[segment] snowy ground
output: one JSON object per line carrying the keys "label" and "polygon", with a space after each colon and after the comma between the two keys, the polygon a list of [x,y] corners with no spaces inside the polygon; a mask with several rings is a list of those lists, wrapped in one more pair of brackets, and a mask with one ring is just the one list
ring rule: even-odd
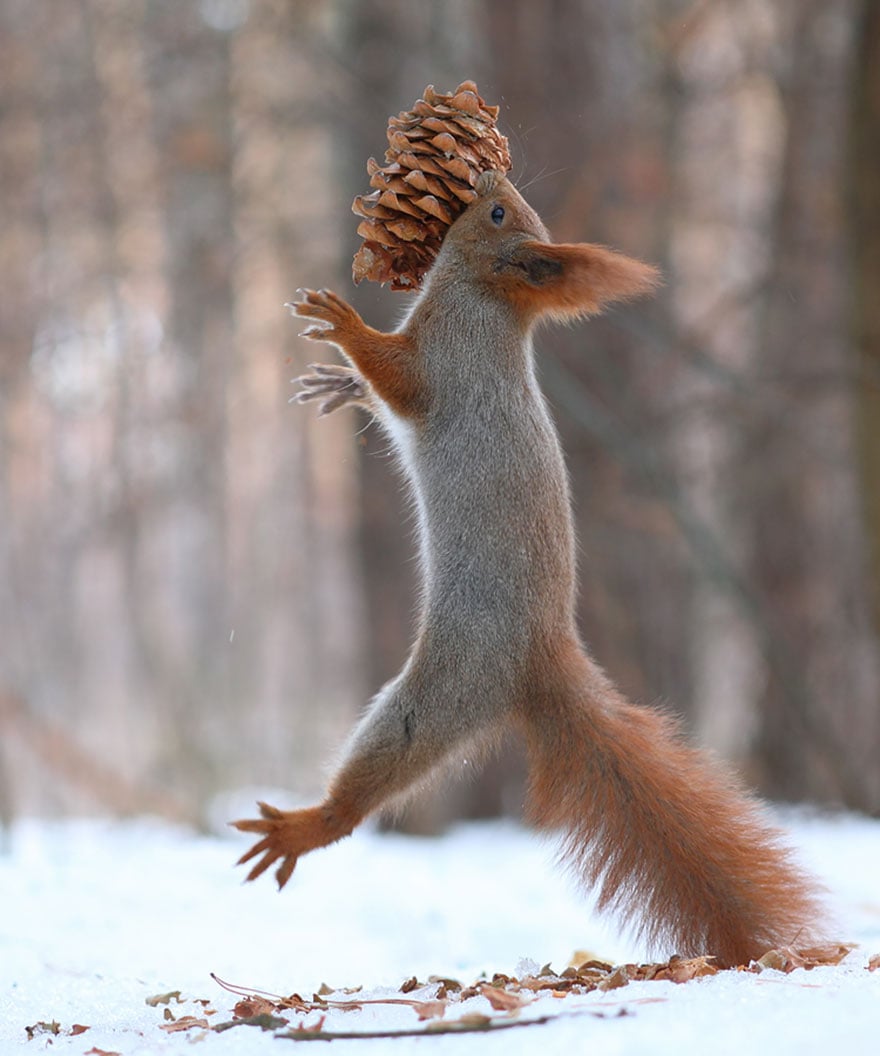
{"label": "snowy ground", "polygon": [[[303,860],[288,888],[280,896],[268,880],[244,887],[232,863],[248,841],[234,835],[208,839],[146,821],[132,823],[24,821],[12,831],[10,853],[0,857],[0,1056],[20,1052],[145,1054],[149,1053],[260,1054],[288,1051],[293,1042],[249,1026],[218,1033],[162,1031],[164,1007],[145,1004],[150,996],[179,989],[184,1003],[169,1006],[174,1016],[206,1016],[205,998],[212,1023],[230,1019],[236,998],[213,982],[211,971],[226,980],[278,994],[310,995],[325,983],[337,988],[363,985],[370,996],[396,996],[403,979],[447,974],[470,984],[483,972],[522,973],[524,959],[562,969],[576,949],[618,962],[638,960],[646,953],[595,918],[570,881],[553,867],[552,848],[512,824],[467,825],[434,842],[361,831],[350,840]],[[562,1000],[542,994],[520,1017],[555,1014],[552,1023],[485,1034],[331,1042],[338,1052],[577,1053],[675,1053],[872,1054],[880,1053],[880,971],[866,971],[868,958],[880,951],[880,821],[796,816],[785,819],[804,860],[827,883],[838,924],[834,937],[860,944],[840,966],[793,972],[725,973],[684,984],[649,982]],[[374,1005],[357,1012],[330,1012],[324,1028],[350,1030],[419,1028],[411,1007]],[[77,1023],[90,1029],[76,1035],[28,1035],[25,1028],[54,1021],[66,1032]],[[448,1009],[446,1019],[490,1008],[484,997]]]}

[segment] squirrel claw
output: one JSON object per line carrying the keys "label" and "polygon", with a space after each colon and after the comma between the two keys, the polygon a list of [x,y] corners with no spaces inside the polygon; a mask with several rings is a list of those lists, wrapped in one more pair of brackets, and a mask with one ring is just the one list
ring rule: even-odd
{"label": "squirrel claw", "polygon": [[[325,325],[325,340],[353,325],[355,321],[360,322],[359,316],[344,300],[330,290],[325,289],[317,290],[305,289],[297,292],[302,295],[302,300],[288,305],[292,313],[297,316],[316,320]],[[302,336],[321,339],[313,326],[308,328]]]}
{"label": "squirrel claw", "polygon": [[352,368],[334,364],[309,364],[312,372],[298,377],[292,380],[302,387],[302,391],[297,392],[294,398],[299,403],[322,399],[318,416],[323,416],[347,404],[364,405],[369,401],[369,389],[363,378]]}
{"label": "squirrel claw", "polygon": [[285,886],[293,873],[298,859],[301,855],[327,842],[324,833],[326,827],[320,807],[287,812],[265,803],[258,803],[260,818],[239,820],[231,823],[238,831],[254,833],[263,837],[242,855],[236,864],[242,865],[258,858],[246,877],[246,883],[255,880],[280,860],[275,875],[279,890]]}

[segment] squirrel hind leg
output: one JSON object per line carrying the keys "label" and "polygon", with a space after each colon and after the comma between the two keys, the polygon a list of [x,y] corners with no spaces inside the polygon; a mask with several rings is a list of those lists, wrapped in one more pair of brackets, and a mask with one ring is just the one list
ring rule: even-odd
{"label": "squirrel hind leg", "polygon": [[590,674],[553,703],[554,721],[534,715],[527,732],[531,767],[529,814],[534,824],[563,832],[562,857],[589,886],[597,889],[599,910],[613,910],[656,950],[688,956],[711,955],[721,967],[745,964],[776,947],[813,941],[823,916],[816,884],[793,863],[792,855],[758,807],[708,755],[686,744],[674,720],[661,712],[632,705],[619,696],[598,673]]}

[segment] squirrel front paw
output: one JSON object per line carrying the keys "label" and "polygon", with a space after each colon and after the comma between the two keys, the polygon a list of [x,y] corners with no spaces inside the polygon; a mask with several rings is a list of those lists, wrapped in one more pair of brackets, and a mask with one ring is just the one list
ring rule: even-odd
{"label": "squirrel front paw", "polygon": [[347,339],[351,339],[366,327],[356,310],[332,291],[324,289],[319,290],[301,289],[297,291],[303,299],[286,305],[295,316],[317,320],[319,325],[309,326],[298,336],[313,340],[326,341],[343,347]]}
{"label": "squirrel front paw", "polygon": [[303,388],[294,396],[296,402],[303,403],[320,399],[319,416],[324,416],[346,405],[369,406],[370,391],[367,383],[354,368],[333,364],[310,364],[310,369],[313,373],[302,375],[292,380]]}

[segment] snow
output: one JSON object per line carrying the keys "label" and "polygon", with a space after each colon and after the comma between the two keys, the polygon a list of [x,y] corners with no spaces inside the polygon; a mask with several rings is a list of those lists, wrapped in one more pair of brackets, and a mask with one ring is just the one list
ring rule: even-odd
{"label": "snow", "polygon": [[[647,952],[592,913],[589,904],[553,862],[553,847],[510,822],[462,826],[434,841],[361,830],[342,844],[302,859],[289,886],[279,895],[267,879],[247,886],[231,864],[249,843],[238,835],[199,836],[148,820],[21,821],[11,829],[9,853],[0,857],[0,1056],[20,1052],[87,1053],[94,1049],[134,1056],[154,1053],[267,1054],[292,1043],[251,1026],[218,1033],[162,1031],[164,1006],[149,1007],[145,998],[180,989],[184,1003],[169,1006],[173,1015],[205,1016],[204,998],[216,1012],[208,1021],[229,1021],[236,998],[213,982],[211,971],[227,981],[280,994],[312,995],[324,982],[335,987],[365,986],[360,996],[396,996],[403,979],[445,974],[469,984],[481,974],[524,972],[523,958],[562,969],[576,949],[616,962],[642,960]],[[605,1056],[651,1052],[653,1056],[712,1050],[714,1056],[744,1052],[874,1054],[880,1049],[880,971],[866,971],[868,958],[880,951],[880,822],[848,815],[787,814],[782,818],[803,860],[827,885],[838,938],[860,944],[841,965],[792,972],[724,973],[680,985],[664,982],[630,983],[626,988],[559,999],[543,994],[519,1014],[521,1019],[553,1014],[551,1023],[484,1034],[332,1042],[335,1052],[447,1053],[600,1052]],[[331,1011],[326,1030],[410,1029],[420,1027],[411,1007],[370,1005],[356,1012]],[[67,1031],[76,1023],[90,1027],[84,1034],[27,1037],[26,1027],[55,1019]],[[490,1008],[484,997],[447,1009],[446,1019]],[[430,997],[430,988],[408,996]]]}

